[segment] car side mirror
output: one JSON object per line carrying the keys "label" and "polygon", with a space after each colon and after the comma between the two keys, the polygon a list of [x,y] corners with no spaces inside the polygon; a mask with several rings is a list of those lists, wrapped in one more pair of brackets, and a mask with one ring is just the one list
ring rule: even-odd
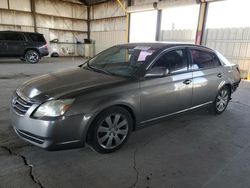
{"label": "car side mirror", "polygon": [[151,68],[146,74],[145,76],[146,78],[150,78],[165,77],[168,73],[169,75],[169,69],[168,69],[164,67],[155,67]]}

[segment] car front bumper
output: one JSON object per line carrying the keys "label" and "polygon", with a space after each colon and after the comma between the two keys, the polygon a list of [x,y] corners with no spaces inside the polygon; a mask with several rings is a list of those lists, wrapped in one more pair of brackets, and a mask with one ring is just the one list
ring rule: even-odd
{"label": "car front bumper", "polygon": [[87,117],[83,115],[63,116],[57,119],[51,120],[47,120],[37,119],[31,118],[31,115],[38,105],[35,104],[30,107],[28,111],[23,115],[18,114],[15,109],[11,105],[10,110],[10,116],[12,125],[17,135],[24,140],[47,150],[51,150],[66,149],[84,146],[88,127],[89,119],[90,116]]}

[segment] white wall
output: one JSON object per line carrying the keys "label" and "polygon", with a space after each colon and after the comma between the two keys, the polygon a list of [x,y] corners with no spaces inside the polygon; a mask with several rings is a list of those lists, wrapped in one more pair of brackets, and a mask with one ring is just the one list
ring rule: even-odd
{"label": "white wall", "polygon": [[91,7],[91,37],[94,41],[95,53],[96,54],[103,50],[116,44],[126,43],[126,19],[125,14],[119,4],[115,1],[114,2],[110,2],[104,3],[97,5]]}

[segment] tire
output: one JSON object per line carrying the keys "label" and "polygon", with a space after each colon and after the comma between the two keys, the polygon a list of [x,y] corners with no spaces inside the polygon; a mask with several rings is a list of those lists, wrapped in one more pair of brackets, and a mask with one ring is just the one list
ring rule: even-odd
{"label": "tire", "polygon": [[215,114],[219,114],[223,113],[226,109],[230,99],[231,91],[230,93],[230,88],[227,86],[225,86],[221,88],[218,93],[216,97],[216,98],[213,103],[212,110]]}
{"label": "tire", "polygon": [[34,64],[38,62],[40,58],[39,53],[37,51],[33,50],[28,50],[25,54],[25,61],[28,63]]}
{"label": "tire", "polygon": [[53,52],[51,55],[51,57],[59,57],[59,54],[57,52]]}
{"label": "tire", "polygon": [[112,107],[100,113],[97,117],[93,123],[93,125],[90,131],[90,144],[93,148],[93,149],[99,153],[110,153],[115,151],[121,148],[128,139],[130,135],[132,128],[133,121],[132,120],[130,113],[126,110],[120,107]]}

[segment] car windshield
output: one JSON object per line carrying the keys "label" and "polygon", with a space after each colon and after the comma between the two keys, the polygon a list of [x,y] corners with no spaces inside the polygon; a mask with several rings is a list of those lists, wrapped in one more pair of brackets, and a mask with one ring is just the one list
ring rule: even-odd
{"label": "car windshield", "polygon": [[100,53],[86,63],[88,68],[93,70],[94,71],[100,72],[111,75],[120,76],[130,77],[134,75],[134,74],[142,64],[146,62],[147,58],[152,55],[155,51],[155,50],[148,46],[114,46]]}

